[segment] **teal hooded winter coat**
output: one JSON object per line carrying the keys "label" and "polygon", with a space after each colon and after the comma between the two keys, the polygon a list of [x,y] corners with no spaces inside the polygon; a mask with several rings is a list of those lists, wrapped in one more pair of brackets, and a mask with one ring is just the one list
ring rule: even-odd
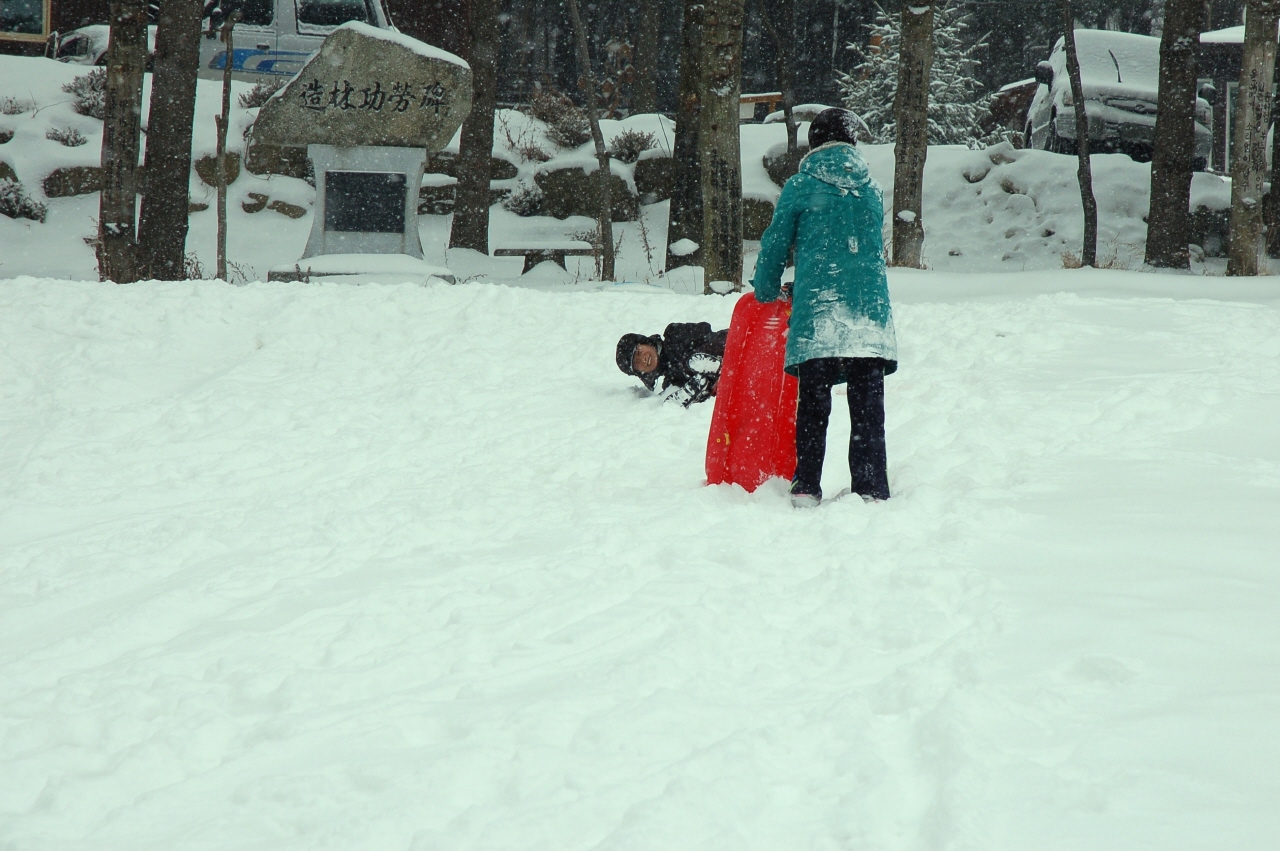
{"label": "teal hooded winter coat", "polygon": [[799,364],[819,357],[884,358],[888,374],[897,369],[897,352],[883,252],[883,195],[859,151],[847,142],[830,142],[812,151],[801,162],[799,173],[789,179],[782,190],[770,225],[764,234],[752,284],[759,302],[775,301],[781,293],[781,276],[794,244],[796,269],[786,353],[786,370],[794,375]]}

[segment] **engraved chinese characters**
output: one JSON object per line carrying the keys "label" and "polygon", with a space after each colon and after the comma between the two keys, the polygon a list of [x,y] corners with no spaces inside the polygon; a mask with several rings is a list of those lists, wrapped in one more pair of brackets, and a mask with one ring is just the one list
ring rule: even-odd
{"label": "engraved chinese characters", "polygon": [[341,147],[386,146],[438,150],[448,143],[471,108],[471,76],[469,67],[457,57],[407,37],[359,24],[347,24],[334,31],[294,79],[262,108],[252,130],[255,144],[287,146],[330,145]]}
{"label": "engraved chinese characters", "polygon": [[370,85],[358,90],[348,80],[334,81],[329,87],[314,78],[297,93],[304,108],[316,112],[323,112],[328,109],[383,111],[384,107],[390,112],[403,113],[415,107],[420,110],[430,110],[438,116],[442,108],[448,109],[449,93],[443,84],[438,81],[432,85],[422,85],[420,93],[408,82],[393,82],[388,90],[384,90],[382,81],[376,80]]}

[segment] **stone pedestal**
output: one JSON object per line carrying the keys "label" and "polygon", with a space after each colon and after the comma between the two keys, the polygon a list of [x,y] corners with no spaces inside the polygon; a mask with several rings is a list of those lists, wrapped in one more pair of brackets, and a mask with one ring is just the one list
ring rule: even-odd
{"label": "stone pedestal", "polygon": [[314,144],[308,146],[308,154],[313,163],[317,192],[312,230],[302,259],[331,254],[401,254],[421,260],[423,255],[418,228],[418,188],[421,182],[427,151],[420,148],[373,146],[340,147]]}
{"label": "stone pedestal", "polygon": [[314,166],[317,192],[312,230],[300,262],[271,271],[273,280],[339,279],[356,283],[372,275],[451,280],[447,270],[425,265],[418,227],[419,192],[427,154],[446,145],[471,109],[471,73],[468,65],[457,57],[395,32],[350,22],[335,29],[296,77],[262,106],[252,131],[255,144],[295,150],[305,149]]}

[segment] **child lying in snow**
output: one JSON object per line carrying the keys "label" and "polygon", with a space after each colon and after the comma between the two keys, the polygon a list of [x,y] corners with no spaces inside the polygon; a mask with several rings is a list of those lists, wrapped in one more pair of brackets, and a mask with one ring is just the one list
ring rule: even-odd
{"label": "child lying in snow", "polygon": [[663,378],[662,392],[665,400],[678,400],[686,407],[715,396],[728,330],[713,331],[708,323],[670,323],[661,336],[647,336],[635,333],[626,334],[617,342],[616,361],[621,372],[638,377],[650,391],[654,391],[658,378]]}

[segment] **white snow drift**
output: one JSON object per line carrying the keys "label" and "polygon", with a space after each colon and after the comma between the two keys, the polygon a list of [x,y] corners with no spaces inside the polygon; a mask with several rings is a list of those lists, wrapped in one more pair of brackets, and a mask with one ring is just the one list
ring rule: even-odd
{"label": "white snow drift", "polygon": [[[61,283],[25,278],[0,285],[0,847],[19,849],[748,849],[1260,849],[1280,835],[1277,567],[1280,497],[1280,304],[1256,283],[1115,273],[1062,272],[1018,277],[1019,298],[989,275],[894,274],[902,368],[888,383],[891,501],[877,506],[846,499],[802,515],[789,509],[780,483],[754,493],[702,484],[702,455],[711,409],[659,405],[613,367],[612,345],[621,333],[701,318],[723,327],[734,300],[611,292],[551,294],[505,287]],[[839,404],[825,486],[841,487]]]}

